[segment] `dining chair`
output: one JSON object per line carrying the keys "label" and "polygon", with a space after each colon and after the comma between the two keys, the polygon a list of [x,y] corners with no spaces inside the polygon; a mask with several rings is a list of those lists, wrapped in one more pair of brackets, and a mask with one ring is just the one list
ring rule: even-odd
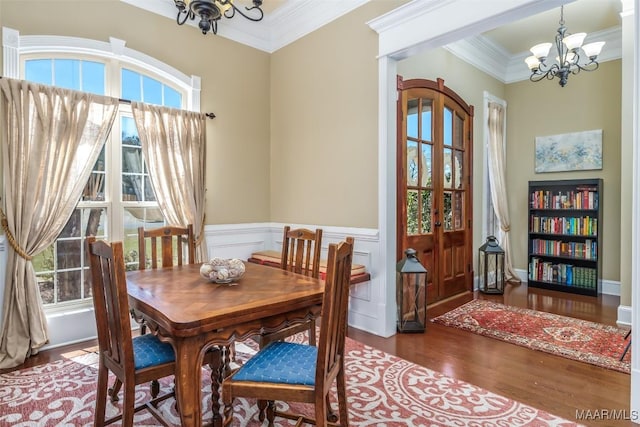
{"label": "dining chair", "polygon": [[191,264],[195,263],[195,238],[192,224],[189,224],[185,227],[170,225],[152,229],[138,228],[138,243],[139,269],[143,270],[147,268],[147,262],[150,262],[150,267],[154,269],[159,267],[159,260],[161,267],[171,267],[175,265]]}
{"label": "dining chair", "polygon": [[[314,231],[302,228],[294,229],[287,225],[284,229],[281,257],[281,268],[285,270],[290,271],[314,278],[319,278],[320,274],[320,259],[322,239],[322,229],[317,229]],[[316,324],[315,319],[307,322],[286,327],[275,332],[262,334],[259,338],[259,343],[260,347],[266,346],[269,342],[282,340],[297,333],[307,331],[309,341],[312,345],[316,345]]]}
{"label": "dining chair", "polygon": [[[195,240],[192,223],[184,227],[172,225],[151,229],[146,229],[143,227],[138,227],[138,250],[139,270],[145,270],[148,266],[153,269],[160,268],[171,267],[175,265],[192,264],[195,262]],[[131,315],[140,325],[140,331],[141,335],[146,334],[146,326],[136,314],[133,310]]]}
{"label": "dining chair", "polygon": [[[121,420],[123,426],[132,426],[135,412],[146,409],[164,425],[167,425],[157,408],[158,403],[175,395],[173,391],[158,397],[159,390],[152,391],[152,399],[135,407],[135,387],[139,384],[173,375],[175,370],[175,355],[172,346],[150,334],[132,337],[122,243],[118,242],[109,243],[102,241],[96,241],[95,237],[87,237],[86,242],[90,265],[92,291],[97,328],[99,352],[99,362],[94,426],[102,426]],[[113,394],[107,390],[109,370],[124,386],[124,399],[122,413],[105,421],[106,402],[107,394],[111,395],[113,401]]]}
{"label": "dining chair", "polygon": [[[154,269],[171,267],[175,265],[195,264],[195,239],[192,223],[184,227],[173,225],[164,226],[152,229],[138,228],[139,269],[144,270],[148,268]],[[205,354],[203,364],[213,367],[219,367],[217,358],[221,357],[219,347],[215,347]],[[140,325],[140,335],[146,335],[146,325],[139,315],[131,308],[131,315]],[[112,390],[116,400],[121,386],[120,381],[116,378]],[[152,380],[151,389],[156,391],[159,387],[158,380]],[[217,375],[221,378],[221,374],[212,372],[211,376]]]}
{"label": "dining chair", "polygon": [[[350,277],[353,252],[353,239],[348,237],[347,241],[329,245],[328,261],[320,324],[319,342],[317,346],[283,341],[273,341],[259,351],[222,382],[222,397],[224,405],[224,426],[231,425],[233,414],[233,402],[236,397],[252,398],[267,401],[267,421],[271,427],[276,416],[297,420],[298,424],[311,423],[321,427],[338,422],[343,427],[348,427],[348,418],[344,364]],[[276,399],[289,402],[314,403],[315,420],[305,416],[278,411],[274,402]],[[329,397],[334,382],[337,390],[338,410],[339,418],[332,410]],[[259,416],[260,421],[265,421],[262,411]]]}

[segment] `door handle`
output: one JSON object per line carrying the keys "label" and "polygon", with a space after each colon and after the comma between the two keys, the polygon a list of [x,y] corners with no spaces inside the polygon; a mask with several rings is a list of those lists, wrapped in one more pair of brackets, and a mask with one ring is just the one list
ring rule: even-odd
{"label": "door handle", "polygon": [[440,227],[442,225],[440,221],[437,221],[433,224],[437,227]]}

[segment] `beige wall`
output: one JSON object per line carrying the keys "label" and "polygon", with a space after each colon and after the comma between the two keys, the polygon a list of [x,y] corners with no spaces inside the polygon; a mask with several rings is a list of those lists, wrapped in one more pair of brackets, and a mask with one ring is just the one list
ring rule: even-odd
{"label": "beige wall", "polygon": [[271,221],[378,228],[378,155],[378,82],[377,59],[378,35],[366,25],[367,21],[401,5],[403,1],[377,1],[365,5],[337,20],[277,51],[272,55],[271,84]]}
{"label": "beige wall", "polygon": [[504,99],[505,85],[494,78],[461,60],[443,48],[439,48],[404,60],[398,63],[398,73],[406,80],[414,78],[423,78],[433,80],[443,77],[445,85],[457,93],[466,102],[474,107],[473,136],[473,214],[473,247],[477,248],[484,242],[482,234],[483,230],[482,217],[483,195],[482,191],[483,187],[484,140],[485,136],[483,114],[484,90],[497,97]]}
{"label": "beige wall", "polygon": [[[174,21],[115,0],[103,1],[64,1],[0,0],[0,25],[18,30],[21,35],[62,35],[93,39],[108,42],[110,37],[126,40],[126,46],[164,62],[188,75],[198,75],[202,78],[201,110],[214,113],[218,116],[207,123],[207,224],[255,222],[269,221],[270,165],[269,161],[270,127],[269,121],[270,55],[260,51],[212,34],[204,36],[195,27],[178,27]],[[25,8],[37,13],[24,13]]]}
{"label": "beige wall", "polygon": [[[621,60],[601,63],[599,71],[571,76],[566,86],[562,89],[555,80],[535,83],[525,81],[507,85],[505,93],[508,104],[507,117],[507,176],[510,214],[512,222],[512,244],[516,268],[527,269],[527,188],[529,180],[550,180],[592,178],[603,178],[603,219],[602,231],[603,245],[601,253],[603,265],[603,279],[615,281],[620,280],[620,232],[621,104]],[[548,173],[534,173],[534,137],[590,130],[603,129],[603,170]]]}

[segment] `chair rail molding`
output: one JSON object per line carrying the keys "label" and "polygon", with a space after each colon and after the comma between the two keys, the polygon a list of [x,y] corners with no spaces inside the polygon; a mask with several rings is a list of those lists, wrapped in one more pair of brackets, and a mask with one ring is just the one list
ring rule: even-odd
{"label": "chair rail molding", "polygon": [[[323,242],[321,252],[321,258],[327,259],[329,244],[341,241],[350,236],[355,239],[354,256],[353,263],[364,265],[372,280],[352,285],[350,290],[349,325],[382,336],[390,336],[385,327],[385,319],[383,315],[385,302],[385,283],[377,267],[383,264],[381,256],[383,252],[380,242],[378,230],[365,228],[336,227],[313,224],[287,224],[294,228],[323,229]],[[281,250],[284,223],[247,223],[245,224],[231,224],[209,225],[205,226],[205,235],[209,257],[248,259],[253,252],[264,250]]]}

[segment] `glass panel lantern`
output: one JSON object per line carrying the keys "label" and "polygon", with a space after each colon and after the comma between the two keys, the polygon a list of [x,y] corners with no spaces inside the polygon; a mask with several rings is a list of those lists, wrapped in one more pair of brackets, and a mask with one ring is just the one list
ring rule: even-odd
{"label": "glass panel lantern", "polygon": [[484,293],[491,294],[503,294],[505,278],[504,272],[505,258],[505,252],[499,245],[496,236],[488,236],[485,244],[479,248],[478,259],[478,272],[479,290]]}
{"label": "glass panel lantern", "polygon": [[396,269],[396,291],[397,313],[397,328],[398,332],[407,332],[411,333],[424,332],[426,327],[426,286],[427,270],[421,265],[416,256],[416,251],[410,248],[405,251],[406,257],[397,264]]}

